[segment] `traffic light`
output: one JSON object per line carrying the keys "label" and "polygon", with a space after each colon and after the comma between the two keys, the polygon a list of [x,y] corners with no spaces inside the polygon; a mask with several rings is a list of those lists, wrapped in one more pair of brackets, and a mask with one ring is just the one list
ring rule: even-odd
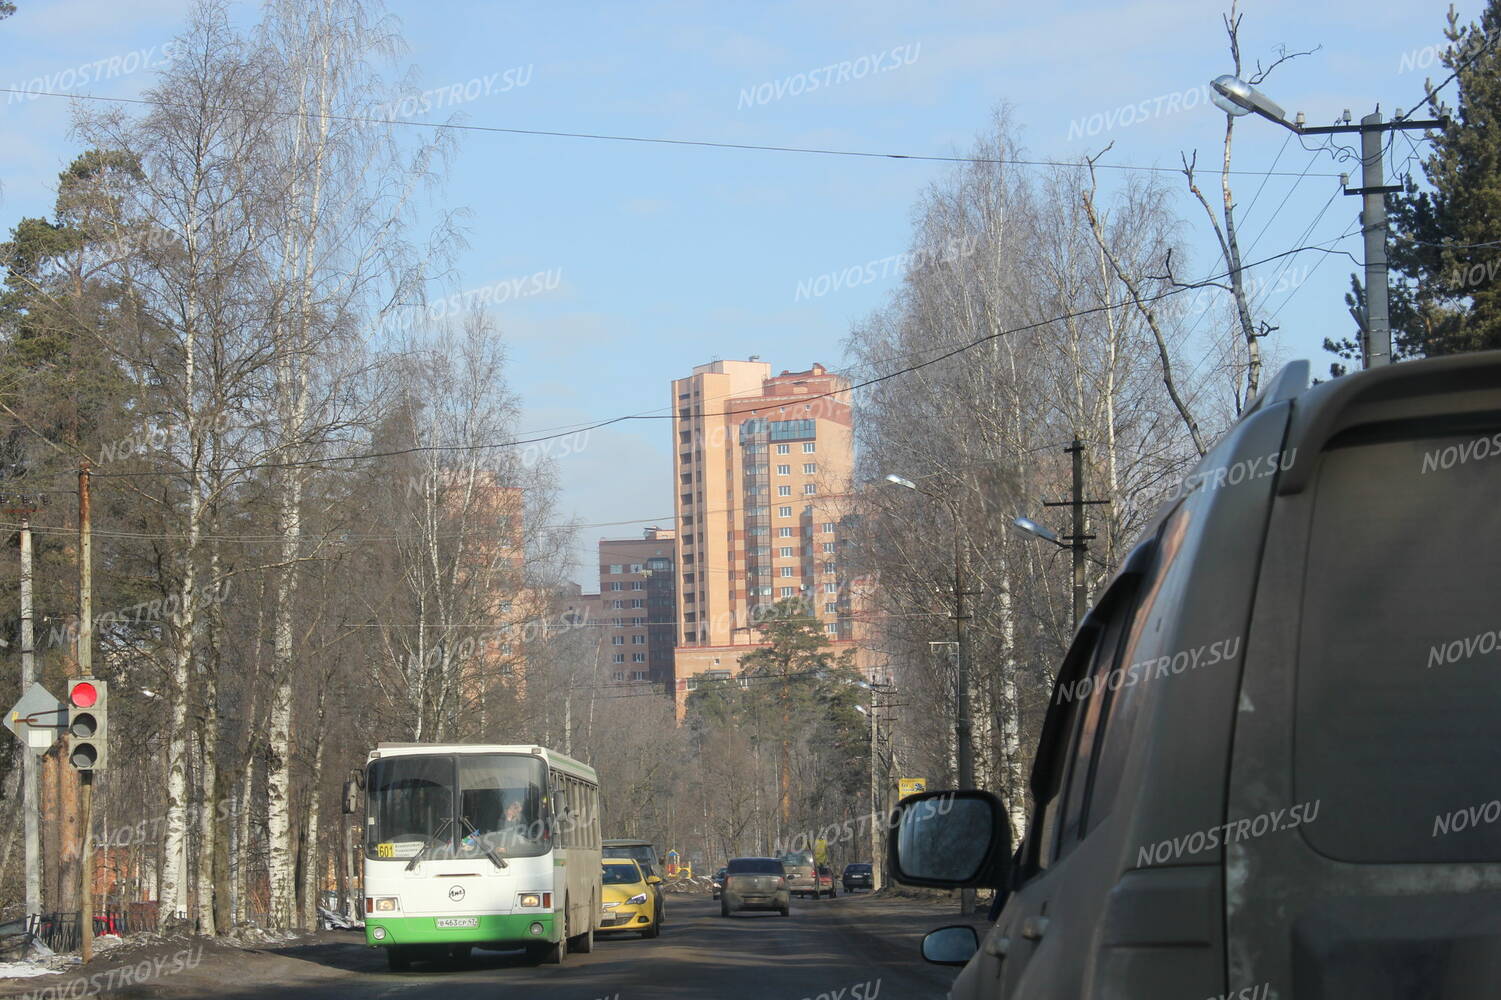
{"label": "traffic light", "polygon": [[82,771],[95,771],[104,769],[107,763],[107,682],[93,678],[82,678],[70,681],[68,699],[69,762],[76,769]]}

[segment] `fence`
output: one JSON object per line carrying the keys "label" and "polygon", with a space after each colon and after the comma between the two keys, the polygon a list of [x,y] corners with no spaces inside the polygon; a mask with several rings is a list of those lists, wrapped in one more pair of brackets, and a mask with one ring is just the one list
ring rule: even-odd
{"label": "fence", "polygon": [[[55,952],[69,952],[79,949],[81,941],[80,913],[76,911],[68,913],[59,912],[29,915],[25,922],[25,932],[28,938],[39,941]],[[95,937],[110,934],[122,936],[155,930],[157,923],[157,902],[127,903],[122,907],[108,907],[95,911],[93,919]]]}

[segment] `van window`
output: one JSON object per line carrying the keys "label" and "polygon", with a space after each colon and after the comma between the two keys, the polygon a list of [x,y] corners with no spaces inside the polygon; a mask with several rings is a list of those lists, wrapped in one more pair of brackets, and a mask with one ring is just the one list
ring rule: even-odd
{"label": "van window", "polygon": [[1102,630],[1097,625],[1087,623],[1079,632],[1064,659],[1045,720],[1033,773],[1035,804],[1024,856],[1028,869],[1039,871],[1049,868],[1060,854],[1059,835],[1066,776],[1081,708],[1089,699],[1074,697],[1081,683],[1088,685],[1089,669]]}
{"label": "van window", "polygon": [[1301,828],[1313,848],[1332,858],[1358,863],[1501,861],[1501,809],[1494,777],[1501,772],[1501,616],[1496,595],[1501,594],[1501,489],[1501,436],[1492,428],[1414,439],[1357,431],[1342,435],[1320,456],[1300,621],[1295,710],[1295,801],[1318,801],[1316,819]]}
{"label": "van window", "polygon": [[1093,769],[1082,825],[1085,833],[1094,828],[1111,809],[1120,784],[1125,759],[1146,686],[1140,682],[1141,673],[1131,668],[1161,653],[1157,637],[1162,618],[1177,606],[1191,562],[1183,562],[1177,573],[1173,572],[1191,519],[1187,503],[1182,503],[1166,518],[1158,535],[1157,551],[1151,576],[1138,585],[1139,598],[1125,638],[1123,650],[1105,687],[1098,751],[1094,754]]}

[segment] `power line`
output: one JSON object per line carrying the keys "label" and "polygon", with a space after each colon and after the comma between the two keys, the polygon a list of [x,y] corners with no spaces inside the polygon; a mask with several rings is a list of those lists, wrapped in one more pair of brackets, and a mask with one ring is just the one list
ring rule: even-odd
{"label": "power line", "polygon": [[[360,461],[436,451],[469,453],[539,443],[632,420],[675,419],[674,414],[637,414],[619,416],[599,421],[579,430],[497,442],[484,442],[460,445],[419,445],[396,449],[291,462],[265,462],[210,470],[216,477],[262,469],[305,468],[326,469],[329,463]],[[926,360],[828,392],[788,398],[796,402],[807,403],[851,392],[919,370],[964,353],[996,339],[1045,327],[1055,323],[1126,307],[1132,302],[1123,300],[1064,313],[1034,322],[999,330],[946,350]],[[1241,266],[1242,271],[1310,250],[1332,253],[1345,253],[1315,244],[1296,247]],[[146,476],[181,476],[182,471],[143,470],[135,472],[95,472],[94,479],[131,478]],[[1186,291],[1189,287],[1174,287],[1144,298],[1142,302],[1158,301]],[[1229,277],[1231,272],[1227,271],[1201,280],[1195,284]],[[724,411],[700,416],[738,416],[738,411]]]}
{"label": "power line", "polygon": [[[709,148],[951,163],[1083,168],[1088,165],[1070,161],[952,156],[726,142],[706,140],[549,130],[454,123],[424,123],[391,118],[271,109],[253,112],[285,117],[319,119],[367,124],[404,126],[502,134]],[[239,113],[253,113],[244,108],[171,102],[144,98],[130,98],[6,88],[0,88],[2,93],[196,110]],[[1178,168],[1121,164],[1096,164],[1101,168],[1180,173]],[[1234,175],[1262,176],[1261,171],[1230,171]]]}

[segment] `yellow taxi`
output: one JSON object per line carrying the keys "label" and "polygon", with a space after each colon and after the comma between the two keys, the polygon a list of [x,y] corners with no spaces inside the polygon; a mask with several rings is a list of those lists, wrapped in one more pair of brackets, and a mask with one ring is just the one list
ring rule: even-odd
{"label": "yellow taxi", "polygon": [[645,875],[636,860],[625,858],[607,858],[602,860],[602,914],[597,930],[601,932],[620,931],[639,931],[643,937],[652,938],[659,936],[663,915],[660,895],[651,887],[661,881],[658,877]]}

